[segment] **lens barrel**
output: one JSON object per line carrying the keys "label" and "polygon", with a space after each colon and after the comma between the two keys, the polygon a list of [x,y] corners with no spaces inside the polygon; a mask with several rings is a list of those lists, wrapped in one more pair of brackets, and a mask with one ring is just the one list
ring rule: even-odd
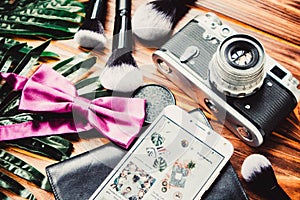
{"label": "lens barrel", "polygon": [[237,34],[228,37],[221,43],[213,57],[209,65],[210,82],[221,92],[229,96],[236,97],[243,97],[248,96],[256,92],[261,86],[265,77],[265,72],[264,68],[265,60],[265,52],[263,47],[261,43],[256,39],[251,36],[244,34]]}

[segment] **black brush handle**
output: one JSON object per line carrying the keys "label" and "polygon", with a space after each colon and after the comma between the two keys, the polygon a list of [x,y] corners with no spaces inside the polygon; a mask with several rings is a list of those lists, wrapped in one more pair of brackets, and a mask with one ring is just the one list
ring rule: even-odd
{"label": "black brush handle", "polygon": [[98,19],[104,26],[106,16],[107,4],[107,0],[90,0],[88,6],[86,13],[85,19]]}
{"label": "black brush handle", "polygon": [[271,189],[269,193],[270,195],[270,199],[275,200],[291,200],[291,199],[283,189],[277,184],[278,185],[276,185]]}
{"label": "black brush handle", "polygon": [[113,50],[120,49],[125,49],[129,51],[132,51],[132,47],[133,43],[132,41],[131,12],[131,0],[116,0],[116,5],[113,34],[113,41],[112,48]]}

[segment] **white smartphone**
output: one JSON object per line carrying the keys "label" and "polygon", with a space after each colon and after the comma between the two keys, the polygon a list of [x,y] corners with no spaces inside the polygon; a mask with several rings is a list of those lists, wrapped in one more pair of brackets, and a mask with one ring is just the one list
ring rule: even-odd
{"label": "white smartphone", "polygon": [[172,105],[165,108],[161,114],[156,119],[145,131],[119,163],[89,199],[91,200],[138,200],[142,199],[149,200],[185,200],[200,199],[204,192],[209,188],[216,178],[233,153],[233,146],[229,141],[208,127],[177,106]]}

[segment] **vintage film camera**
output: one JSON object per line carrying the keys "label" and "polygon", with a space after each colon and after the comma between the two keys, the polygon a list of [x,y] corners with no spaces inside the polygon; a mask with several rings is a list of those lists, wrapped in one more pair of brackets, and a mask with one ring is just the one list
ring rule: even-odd
{"label": "vintage film camera", "polygon": [[260,146],[263,142],[265,137],[271,133],[277,125],[293,111],[300,99],[299,81],[286,69],[273,59],[266,54],[262,45],[258,40],[249,35],[238,33],[228,26],[222,23],[220,19],[213,13],[208,13],[201,16],[197,16],[188,23],[180,30],[166,43],[153,53],[153,60],[159,71],[205,108],[209,110],[233,132],[247,144],[255,147]]}

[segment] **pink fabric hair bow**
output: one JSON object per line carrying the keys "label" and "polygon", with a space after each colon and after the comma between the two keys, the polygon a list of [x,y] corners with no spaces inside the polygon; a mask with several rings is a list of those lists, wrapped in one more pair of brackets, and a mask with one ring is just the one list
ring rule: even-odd
{"label": "pink fabric hair bow", "polygon": [[0,126],[0,140],[8,140],[27,137],[55,134],[71,133],[85,131],[89,130],[93,128],[100,132],[108,138],[124,148],[128,148],[137,135],[140,131],[144,121],[145,113],[145,99],[116,97],[104,97],[91,100],[85,98],[79,97],[75,88],[67,79],[46,65],[43,65],[29,78],[22,77],[15,74],[0,74],[0,78],[4,79],[17,90],[23,89],[19,107],[19,110],[28,111],[35,113],[43,113],[47,112],[54,113],[73,113],[73,118],[54,119],[46,121],[42,121],[37,124],[33,121],[4,126]]}

